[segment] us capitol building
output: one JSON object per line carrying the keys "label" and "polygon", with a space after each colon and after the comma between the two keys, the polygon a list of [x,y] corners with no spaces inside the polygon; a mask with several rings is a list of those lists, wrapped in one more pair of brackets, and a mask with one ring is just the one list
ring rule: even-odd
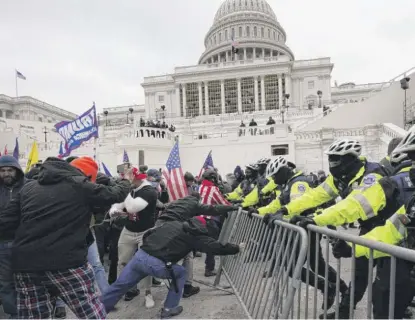
{"label": "us capitol building", "polygon": [[[295,55],[287,44],[287,35],[269,4],[264,0],[225,0],[220,6],[204,39],[205,50],[201,55],[196,65],[176,67],[172,72],[164,75],[145,77],[141,85],[145,94],[145,103],[140,105],[107,108],[99,115],[100,127],[100,139],[96,142],[91,141],[75,151],[75,155],[94,155],[115,174],[117,164],[121,163],[124,149],[128,152],[131,162],[158,168],[163,167],[174,142],[179,139],[182,165],[185,171],[198,173],[208,152],[212,150],[214,163],[222,173],[231,172],[236,165],[243,165],[262,157],[285,156],[307,172],[327,168],[327,160],[323,152],[333,140],[343,137],[350,137],[361,141],[365,148],[364,152],[371,160],[378,160],[385,155],[388,142],[391,138],[403,135],[408,124],[414,115],[415,90],[410,87],[405,90],[405,96],[400,84],[400,80],[411,75],[415,68],[410,69],[396,76],[388,82],[358,85],[352,82],[341,84],[333,83],[331,75],[334,66],[329,57],[306,60],[295,60]],[[48,105],[30,97],[10,98],[0,94],[0,135],[11,150],[17,135],[23,146],[21,156],[23,165],[32,139],[38,140],[42,158],[57,154],[61,137],[53,130],[54,120],[73,119],[75,115]],[[164,122],[175,125],[176,131],[140,126],[140,119]],[[22,113],[22,100],[32,113]],[[247,126],[252,119],[258,124],[255,128]],[[29,126],[33,132],[28,133],[22,126]],[[269,116],[276,123],[268,124]]]}

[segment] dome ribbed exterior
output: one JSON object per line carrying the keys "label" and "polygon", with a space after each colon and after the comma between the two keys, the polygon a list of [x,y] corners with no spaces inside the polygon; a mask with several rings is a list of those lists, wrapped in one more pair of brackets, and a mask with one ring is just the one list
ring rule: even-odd
{"label": "dome ribbed exterior", "polygon": [[264,0],[225,0],[220,7],[217,12],[214,19],[214,24],[218,23],[221,19],[227,16],[235,13],[249,11],[262,13],[268,16],[274,20],[277,20],[276,16],[274,12],[268,3]]}
{"label": "dome ribbed exterior", "polygon": [[205,38],[205,51],[199,59],[199,64],[214,63],[228,61],[233,39],[238,43],[239,55],[236,60],[251,60],[259,57],[258,53],[266,50],[272,57],[279,56],[285,56],[294,61],[294,56],[292,52],[286,45],[286,35],[285,31],[279,23],[273,10],[266,0],[225,0],[219,8],[216,14],[212,25]]}

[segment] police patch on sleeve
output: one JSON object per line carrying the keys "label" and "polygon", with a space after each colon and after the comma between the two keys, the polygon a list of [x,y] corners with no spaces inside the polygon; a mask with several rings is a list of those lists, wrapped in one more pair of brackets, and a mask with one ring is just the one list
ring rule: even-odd
{"label": "police patch on sleeve", "polygon": [[371,186],[372,185],[376,182],[376,177],[372,174],[368,174],[370,175],[365,176],[363,180],[363,184],[367,186]]}
{"label": "police patch on sleeve", "polygon": [[306,190],[306,188],[304,184],[299,184],[298,187],[298,192],[304,193]]}

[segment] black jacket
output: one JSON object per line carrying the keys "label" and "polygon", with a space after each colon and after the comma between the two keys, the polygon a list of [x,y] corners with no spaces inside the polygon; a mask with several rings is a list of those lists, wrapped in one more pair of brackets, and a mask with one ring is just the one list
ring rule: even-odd
{"label": "black jacket", "polygon": [[159,223],[163,221],[179,221],[183,222],[193,217],[201,215],[219,216],[224,215],[231,211],[236,211],[235,207],[231,206],[221,205],[209,205],[201,204],[199,198],[192,196],[187,196],[187,197],[179,199],[170,203],[163,212],[158,219]]}
{"label": "black jacket", "polygon": [[[6,186],[1,179],[0,182],[0,218],[4,214],[3,212],[8,205],[12,198],[18,194],[20,190],[23,186],[27,179],[25,179],[24,174],[17,160],[11,156],[8,155],[0,157],[0,167],[12,167],[16,169],[17,173],[16,179],[16,183],[12,186]],[[10,241],[14,239],[14,231],[12,230],[6,229],[0,232],[0,241]]]}
{"label": "black jacket", "polygon": [[123,201],[128,193],[130,184],[125,180],[117,182],[117,186],[111,187],[91,183],[85,175],[65,161],[53,158],[44,162],[42,166],[37,180],[30,181],[25,184],[18,195],[14,198],[0,216],[0,235],[7,230],[16,232],[12,252],[12,266],[15,271],[29,272],[58,270],[79,267],[86,263],[88,246],[87,239],[93,206],[110,204]]}
{"label": "black jacket", "polygon": [[206,227],[196,219],[191,219],[183,223],[179,221],[170,221],[162,223],[159,227],[152,228],[144,234],[141,249],[150,255],[166,262],[176,263],[185,257],[191,250],[196,250],[201,252],[210,253],[214,255],[231,255],[239,252],[239,246],[234,244],[229,243],[224,245],[209,236]]}

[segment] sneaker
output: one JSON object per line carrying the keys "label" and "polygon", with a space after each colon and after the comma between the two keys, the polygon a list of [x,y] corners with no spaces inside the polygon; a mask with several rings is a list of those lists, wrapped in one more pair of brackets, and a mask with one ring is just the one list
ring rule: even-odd
{"label": "sneaker", "polygon": [[54,317],[57,319],[66,319],[66,311],[65,307],[56,307],[55,310]]}
{"label": "sneaker", "polygon": [[130,301],[134,299],[134,298],[140,294],[140,291],[137,289],[133,289],[129,291],[125,294],[124,299],[126,301]]}
{"label": "sneaker", "polygon": [[164,282],[162,282],[159,280],[155,278],[152,278],[152,286],[155,287],[163,286],[164,284]]}
{"label": "sneaker", "polygon": [[188,284],[184,286],[183,294],[183,298],[188,298],[200,292],[200,288],[199,287],[195,287],[191,285]]}
{"label": "sneaker", "polygon": [[207,277],[211,277],[216,275],[216,272],[213,270],[205,270],[205,272],[204,276]]}
{"label": "sneaker", "polygon": [[163,308],[161,311],[161,319],[165,319],[173,317],[178,315],[183,312],[183,307],[181,306],[177,306],[177,307],[170,309]]}
{"label": "sneaker", "polygon": [[153,298],[151,294],[147,294],[145,297],[145,304],[146,308],[148,308],[149,309],[154,307],[155,303]]}

